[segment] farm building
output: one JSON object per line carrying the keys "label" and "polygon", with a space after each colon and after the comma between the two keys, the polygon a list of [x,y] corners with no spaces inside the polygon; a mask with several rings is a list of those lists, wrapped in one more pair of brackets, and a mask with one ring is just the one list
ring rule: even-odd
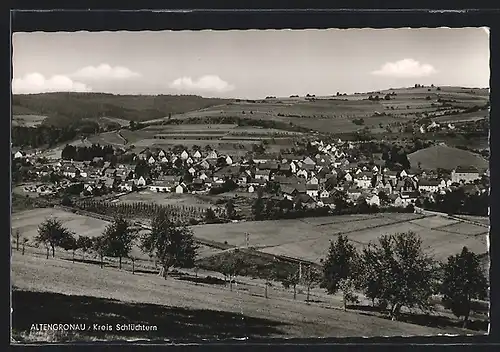
{"label": "farm building", "polygon": [[432,192],[436,192],[439,190],[440,186],[440,181],[436,180],[431,180],[423,179],[419,181],[418,188],[419,191]]}
{"label": "farm building", "polygon": [[460,182],[468,183],[480,179],[480,175],[479,171],[476,167],[468,166],[459,166],[451,172],[451,179],[452,183],[462,183]]}

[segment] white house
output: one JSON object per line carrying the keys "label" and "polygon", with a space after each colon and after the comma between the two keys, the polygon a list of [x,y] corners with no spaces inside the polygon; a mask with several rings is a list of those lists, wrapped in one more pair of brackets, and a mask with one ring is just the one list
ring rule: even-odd
{"label": "white house", "polygon": [[422,179],[418,184],[418,190],[420,191],[431,192],[433,193],[438,191],[440,187],[440,181],[436,180],[430,180]]}
{"label": "white house", "polygon": [[228,165],[231,165],[233,162],[232,158],[228,155],[225,160]]}
{"label": "white house", "polygon": [[351,182],[353,179],[353,177],[349,174],[351,173],[346,173],[346,176],[345,174],[344,178],[347,182]]}
{"label": "white house", "polygon": [[452,171],[451,175],[451,179],[452,183],[458,183],[462,182],[467,183],[472,182],[475,180],[480,179],[480,174],[477,168],[474,167],[470,167],[460,166],[458,167]]}
{"label": "white house", "polygon": [[181,156],[180,154],[181,159],[186,160],[188,159],[189,155],[185,149],[181,154]]}
{"label": "white house", "polygon": [[365,173],[361,175],[360,175],[354,180],[357,186],[361,188],[366,189],[370,187],[371,185],[371,178],[369,174]]}
{"label": "white house", "polygon": [[302,169],[303,170],[300,170],[296,173],[297,177],[302,177],[306,179],[308,178],[308,172],[306,170]]}
{"label": "white house", "polygon": [[409,176],[408,175],[408,173],[404,170],[402,170],[399,175],[401,179],[402,178]]}
{"label": "white house", "polygon": [[218,157],[217,153],[215,153],[217,152],[213,150],[208,154],[207,158],[210,159],[217,159]]}
{"label": "white house", "polygon": [[146,181],[144,177],[142,176],[141,175],[137,181],[136,180],[136,185],[141,186],[145,186],[147,182]]}
{"label": "white house", "polygon": [[372,169],[373,172],[378,172],[379,170],[377,166],[374,166]]}
{"label": "white house", "polygon": [[201,167],[205,169],[209,169],[210,168],[210,164],[205,160],[203,160],[200,164]]}
{"label": "white house", "polygon": [[253,193],[255,190],[254,186],[252,185],[251,184],[248,188],[248,192],[251,193]]}
{"label": "white house", "polygon": [[375,205],[380,206],[380,199],[378,195],[372,195],[371,197],[367,197],[366,201],[368,205]]}
{"label": "white house", "polygon": [[192,166],[191,168],[189,168],[188,172],[192,175],[194,175],[196,171]]}
{"label": "white house", "polygon": [[149,165],[150,164],[154,164],[156,161],[152,155],[148,160]]}
{"label": "white house", "polygon": [[22,152],[20,151],[19,151],[14,154],[14,158],[17,159],[22,158],[24,156]]}
{"label": "white house", "polygon": [[188,165],[192,165],[194,162],[194,160],[190,157],[189,156],[186,160],[186,164]]}
{"label": "white house", "polygon": [[321,191],[320,196],[320,198],[328,198],[330,197],[330,193],[326,190],[322,190],[324,191]]}
{"label": "white house", "polygon": [[160,161],[163,163],[167,163],[168,161],[168,159],[164,156],[163,156]]}
{"label": "white house", "polygon": [[293,174],[295,174],[297,171],[297,165],[292,161],[290,164],[290,169]]}
{"label": "white house", "polygon": [[258,179],[262,179],[268,181],[269,181],[270,177],[270,170],[260,170],[260,169],[256,171],[255,175],[255,179],[260,180]]}
{"label": "white house", "polygon": [[312,174],[312,177],[306,182],[309,184],[317,185],[319,183],[318,179],[314,176]]}
{"label": "white house", "polygon": [[119,188],[122,191],[126,191],[131,192],[133,189],[133,183],[129,181],[128,182],[124,182],[126,183],[120,185]]}
{"label": "white house", "polygon": [[184,187],[180,184],[175,188],[175,192],[178,194],[180,194],[184,193]]}
{"label": "white house", "polygon": [[206,172],[202,172],[199,177],[200,179],[206,181],[204,180],[208,179],[208,176],[204,173]]}
{"label": "white house", "polygon": [[160,152],[158,154],[159,157],[161,158],[165,157],[166,154],[165,153],[163,150],[160,150]]}
{"label": "white house", "polygon": [[199,150],[197,150],[193,155],[194,158],[198,159],[202,157],[202,156]]}
{"label": "white house", "polygon": [[318,184],[307,184],[306,187],[306,192],[309,196],[314,198],[318,197],[319,192],[319,188]]}

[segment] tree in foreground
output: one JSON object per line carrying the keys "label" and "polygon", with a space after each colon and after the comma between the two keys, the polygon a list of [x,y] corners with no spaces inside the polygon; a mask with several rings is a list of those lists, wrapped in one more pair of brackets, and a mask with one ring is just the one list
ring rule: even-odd
{"label": "tree in foreground", "polygon": [[304,277],[304,282],[307,289],[307,293],[306,300],[308,303],[310,299],[310,290],[317,284],[321,282],[321,273],[313,267],[310,266],[306,269]]}
{"label": "tree in foreground", "polygon": [[52,250],[52,257],[55,257],[55,247],[60,245],[66,241],[67,241],[68,237],[72,237],[73,235],[69,230],[62,225],[61,221],[55,218],[49,218],[40,224],[38,228],[38,234],[35,239],[36,242],[45,244],[47,248],[47,259],[49,255],[49,248],[53,249]]}
{"label": "tree in foreground", "polygon": [[110,225],[107,226],[103,234],[104,238],[105,251],[105,255],[112,257],[119,257],[119,268],[122,269],[122,258],[128,256],[132,248],[133,242],[136,237],[136,232],[124,218],[120,216],[116,216]]}
{"label": "tree in foreground", "polygon": [[83,260],[85,260],[85,256],[86,252],[90,249],[92,249],[92,240],[90,237],[81,235],[81,236],[78,237],[77,242],[77,248],[81,250],[83,254]]}
{"label": "tree in foreground", "polygon": [[75,256],[75,252],[78,248],[78,244],[76,238],[73,236],[68,236],[60,243],[60,247],[67,251],[71,250],[72,252],[72,260],[74,263]]}
{"label": "tree in foreground", "polygon": [[281,282],[284,288],[289,289],[287,288],[293,287],[294,299],[295,301],[296,297],[296,288],[299,282],[299,274],[300,273],[296,272],[295,273],[291,273],[283,277],[278,278]]}
{"label": "tree in foreground", "polygon": [[198,247],[195,243],[192,231],[185,226],[177,226],[169,220],[167,214],[164,210],[160,210],[153,218],[151,222],[151,231],[143,236],[141,240],[141,247],[144,252],[155,256],[160,263],[162,267],[159,274],[166,279],[169,268],[173,267],[180,268],[192,268],[194,265]]}
{"label": "tree in foreground", "polygon": [[102,235],[100,236],[96,236],[91,239],[92,243],[92,249],[99,255],[100,259],[100,267],[103,268],[104,264],[104,257],[106,253],[107,249],[107,247],[106,238]]}
{"label": "tree in foreground", "polygon": [[232,291],[232,285],[235,277],[240,274],[243,267],[243,259],[239,256],[239,252],[236,248],[235,250],[231,252],[227,255],[223,257],[223,261],[220,267],[220,271],[224,276],[226,280],[229,280],[230,287],[230,291]]}
{"label": "tree in foreground", "polygon": [[414,232],[409,232],[383,236],[379,238],[379,243],[371,246],[366,250],[367,254],[376,265],[376,269],[369,269],[364,265],[365,270],[378,271],[379,275],[376,280],[376,298],[390,305],[391,319],[396,321],[402,307],[412,308],[416,307],[427,311],[430,307],[429,299],[437,287],[437,269],[435,261],[423,252],[421,240]]}
{"label": "tree in foreground", "polygon": [[354,246],[351,244],[346,236],[339,235],[336,242],[331,242],[328,255],[323,264],[323,274],[321,286],[326,289],[329,294],[334,294],[341,290],[343,294],[344,311],[347,309],[347,302],[356,302],[357,298],[355,297],[354,292],[358,268],[358,254]]}
{"label": "tree in foreground", "polygon": [[487,280],[482,271],[479,258],[475,253],[469,251],[467,247],[463,247],[461,253],[448,257],[447,263],[443,264],[443,281],[441,287],[441,292],[443,295],[443,300],[444,306],[452,311],[455,316],[459,317],[464,317],[463,326],[466,329],[470,313],[472,299],[485,299],[487,296]]}

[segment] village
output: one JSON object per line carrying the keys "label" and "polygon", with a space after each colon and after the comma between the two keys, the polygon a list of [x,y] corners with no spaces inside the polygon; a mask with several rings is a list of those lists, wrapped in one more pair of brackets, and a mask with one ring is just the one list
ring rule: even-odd
{"label": "village", "polygon": [[233,191],[244,196],[271,193],[274,199],[287,200],[295,204],[299,202],[307,208],[336,208],[336,194],[344,194],[349,205],[365,201],[369,206],[403,208],[422,204],[423,200],[435,201],[435,195],[444,194],[454,189],[462,189],[466,195],[479,195],[487,192],[487,183],[479,181],[489,178],[488,171],[465,165],[457,167],[446,174],[438,174],[437,170],[424,170],[417,167],[388,169],[379,155],[364,156],[363,161],[356,160],[352,152],[356,147],[353,143],[340,140],[330,143],[319,140],[310,140],[308,150],[314,151],[308,155],[254,153],[248,157],[220,154],[215,150],[188,149],[177,146],[176,151],[153,148],[146,148],[137,154],[133,154],[131,163],[104,161],[104,157],[94,157],[90,160],[80,161],[59,159],[51,160],[41,157],[37,153],[29,154],[17,151],[12,158],[28,169],[28,178],[35,182],[23,183],[23,191],[36,196],[55,197],[65,194],[82,197],[105,196],[109,199],[133,192],[157,193],[158,199],[165,197],[164,193],[213,195]]}

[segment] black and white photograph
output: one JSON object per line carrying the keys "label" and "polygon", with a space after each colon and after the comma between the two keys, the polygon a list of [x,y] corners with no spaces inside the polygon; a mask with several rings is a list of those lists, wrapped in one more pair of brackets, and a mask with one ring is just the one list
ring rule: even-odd
{"label": "black and white photograph", "polygon": [[490,191],[490,37],[488,27],[440,28],[356,28],[251,30],[37,31],[12,33],[11,130],[11,344],[136,341],[168,343],[308,338],[451,336],[488,335],[490,319],[489,195]]}

